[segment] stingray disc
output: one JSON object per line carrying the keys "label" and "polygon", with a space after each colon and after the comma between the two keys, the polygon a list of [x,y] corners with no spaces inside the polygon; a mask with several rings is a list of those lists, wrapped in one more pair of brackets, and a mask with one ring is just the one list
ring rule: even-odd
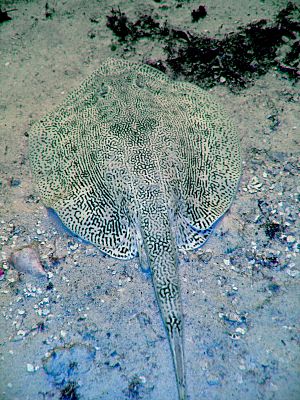
{"label": "stingray disc", "polygon": [[142,245],[139,233],[139,191],[160,191],[169,210],[170,223],[179,248],[192,249],[201,245],[211,232],[212,226],[229,207],[236,191],[241,169],[238,139],[235,127],[212,96],[195,85],[171,80],[164,74],[149,66],[121,60],[109,59],[76,89],[72,91],[61,105],[33,126],[30,135],[30,159],[35,180],[42,200],[46,206],[54,209],[67,227],[80,236],[96,245],[104,252],[118,258],[130,258],[135,256]]}

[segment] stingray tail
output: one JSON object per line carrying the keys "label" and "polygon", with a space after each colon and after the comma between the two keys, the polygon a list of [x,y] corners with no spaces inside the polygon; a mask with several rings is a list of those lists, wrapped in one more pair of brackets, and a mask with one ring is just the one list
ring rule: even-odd
{"label": "stingray tail", "polygon": [[185,372],[184,363],[183,340],[182,335],[179,331],[175,331],[173,334],[169,335],[170,346],[171,348],[176,377],[177,385],[179,400],[186,400],[186,391]]}
{"label": "stingray tail", "polygon": [[[179,400],[186,400],[186,390],[185,369],[184,358],[183,335],[183,323],[181,309],[181,304],[179,292],[176,297],[171,298],[172,294],[170,289],[169,295],[162,295],[161,281],[158,283],[154,273],[152,271],[152,276],[156,294],[163,321],[167,332],[170,345],[176,377]],[[170,299],[172,299],[171,306],[170,305]],[[170,281],[166,283],[170,285]]]}
{"label": "stingray tail", "polygon": [[186,386],[184,362],[183,333],[183,325],[180,289],[178,273],[178,265],[176,248],[169,224],[168,215],[161,213],[155,220],[155,229],[149,231],[149,222],[146,230],[142,231],[144,249],[147,255],[152,274],[152,278],[157,300],[168,336],[173,360],[177,383],[179,400],[186,400]]}

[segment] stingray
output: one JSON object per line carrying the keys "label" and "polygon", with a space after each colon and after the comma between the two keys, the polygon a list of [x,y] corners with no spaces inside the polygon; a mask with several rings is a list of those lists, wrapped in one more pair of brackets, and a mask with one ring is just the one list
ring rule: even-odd
{"label": "stingray", "polygon": [[30,133],[30,160],[35,181],[44,205],[55,210],[62,221],[72,232],[95,245],[103,252],[118,259],[130,259],[139,255],[141,264],[150,268],[157,301],[168,337],[175,370],[179,399],[183,400],[187,397],[183,343],[183,324],[178,266],[178,250],[192,250],[202,246],[211,233],[216,222],[229,208],[236,192],[241,169],[238,135],[232,122],[212,95],[190,83],[174,81],[161,72],[147,65],[122,60],[108,59],[52,112],[34,125]]}

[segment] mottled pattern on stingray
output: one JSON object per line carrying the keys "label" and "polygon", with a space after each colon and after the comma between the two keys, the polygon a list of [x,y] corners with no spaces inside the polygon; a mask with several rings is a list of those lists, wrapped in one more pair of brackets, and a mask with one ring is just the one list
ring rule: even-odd
{"label": "mottled pattern on stingray", "polygon": [[136,233],[139,228],[139,208],[142,201],[144,188],[160,191],[169,210],[171,228],[180,248],[189,249],[199,247],[207,238],[215,221],[228,209],[235,193],[240,174],[240,164],[239,147],[235,128],[211,95],[192,84],[172,81],[164,74],[148,66],[121,60],[109,59],[64,100],[59,107],[32,128],[30,135],[30,156],[33,173],[42,199],[45,205],[56,210],[61,219],[73,232],[93,243],[106,253],[119,258],[130,258],[135,256],[142,243],[137,243]]}
{"label": "mottled pattern on stingray", "polygon": [[213,228],[211,227],[203,231],[197,230],[184,220],[181,220],[181,222],[178,226],[176,230],[177,235],[176,240],[178,247],[182,250],[192,250],[196,249],[204,244],[213,230]]}

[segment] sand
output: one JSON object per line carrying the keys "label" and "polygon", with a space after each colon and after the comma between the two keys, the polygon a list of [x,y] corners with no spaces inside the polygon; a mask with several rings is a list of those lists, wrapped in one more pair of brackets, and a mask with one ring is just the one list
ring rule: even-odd
{"label": "sand", "polygon": [[[219,37],[261,18],[273,18],[287,5],[287,1],[205,1],[208,16],[192,24],[191,11],[199,6],[198,2],[118,1],[114,2],[69,0],[64,2],[42,1],[1,1],[1,10],[17,9],[8,13],[13,19],[0,24],[0,268],[0,400],[121,400],[125,399],[166,400],[177,398],[175,379],[168,342],[156,304],[150,276],[141,270],[137,259],[125,262],[106,257],[90,244],[84,243],[69,234],[43,206],[33,183],[28,157],[28,133],[32,124],[59,104],[70,90],[74,88],[108,57],[120,57],[141,62],[164,57],[163,43],[145,37],[133,46],[121,44],[106,23],[112,7],[118,7],[134,20],[141,13],[153,13],[162,24],[166,18],[171,26]],[[299,252],[299,133],[300,129],[299,86],[274,67],[246,88],[234,93],[226,84],[218,84],[210,89],[219,99],[237,124],[240,136],[243,162],[243,174],[235,201],[206,245],[196,253],[180,254],[180,269],[185,325],[185,346],[189,400],[259,400],[300,399],[299,366]],[[28,245],[37,251],[47,276],[41,277],[17,272],[9,262],[10,253]]]}

